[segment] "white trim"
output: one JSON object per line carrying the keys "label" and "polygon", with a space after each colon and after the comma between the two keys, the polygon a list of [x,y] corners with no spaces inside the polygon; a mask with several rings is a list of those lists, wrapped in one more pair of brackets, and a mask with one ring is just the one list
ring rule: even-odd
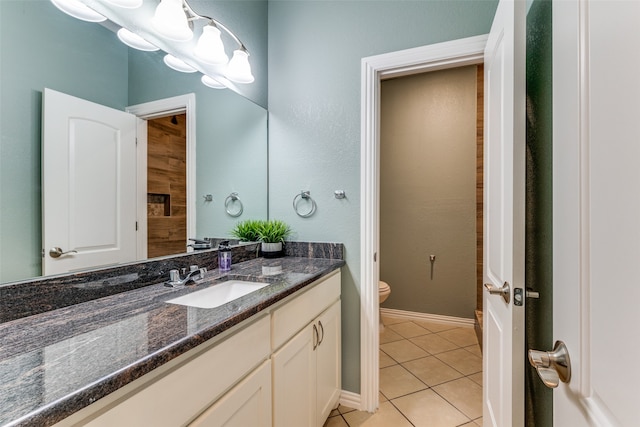
{"label": "white trim", "polygon": [[136,194],[137,248],[137,260],[146,260],[148,257],[148,246],[147,242],[148,238],[147,203],[147,146],[148,148],[147,121],[137,116],[136,121],[136,180],[137,184],[136,189]]}
{"label": "white trim", "polygon": [[416,312],[385,308],[380,309],[381,314],[391,317],[410,320],[427,321],[434,323],[450,325],[458,327],[469,327],[473,328],[475,325],[475,319],[462,318],[451,316]]}
{"label": "white trim", "polygon": [[378,292],[379,268],[377,263],[379,223],[379,97],[380,80],[399,76],[482,63],[487,34],[473,37],[369,57],[363,58],[361,64],[361,193],[361,282],[360,286],[361,304],[361,390],[361,402],[360,409],[373,412],[379,407],[379,377]]}
{"label": "white trim", "polygon": [[356,409],[361,406],[361,397],[359,394],[343,390],[342,390],[340,395],[339,404],[347,407]]}
{"label": "white trim", "polygon": [[[196,236],[196,95],[192,93],[126,107],[126,110],[142,119],[151,119],[178,113],[186,113],[186,137],[187,187],[187,238]],[[138,168],[140,175],[144,166],[145,175],[144,179],[146,183],[146,150],[144,156],[138,156]],[[139,216],[139,225],[144,224],[145,234],[144,238],[146,247],[146,214]],[[146,213],[146,190],[138,198],[138,204],[140,207],[141,197],[145,198],[144,205]],[[143,233],[139,233],[139,245]],[[146,129],[145,131],[145,149],[146,147]],[[145,221],[140,220],[144,215]],[[143,166],[142,157],[145,157]],[[138,186],[139,192],[142,187]],[[138,179],[141,179],[139,174]]]}

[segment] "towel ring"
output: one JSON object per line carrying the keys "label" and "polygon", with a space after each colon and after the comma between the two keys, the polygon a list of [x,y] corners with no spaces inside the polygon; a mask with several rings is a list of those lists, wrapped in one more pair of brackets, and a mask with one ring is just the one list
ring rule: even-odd
{"label": "towel ring", "polygon": [[[225,209],[227,214],[233,217],[239,217],[243,212],[243,206],[242,202],[238,196],[238,192],[232,192],[225,200]],[[238,202],[241,208],[237,211],[233,213],[230,209],[230,205],[234,203]]]}
{"label": "towel ring", "polygon": [[[297,215],[304,218],[311,217],[309,216],[313,215],[317,207],[316,203],[310,195],[310,191],[303,191],[295,196],[293,200],[293,208]],[[303,199],[307,200],[311,202],[311,209],[306,213],[301,213],[298,209],[298,202]]]}

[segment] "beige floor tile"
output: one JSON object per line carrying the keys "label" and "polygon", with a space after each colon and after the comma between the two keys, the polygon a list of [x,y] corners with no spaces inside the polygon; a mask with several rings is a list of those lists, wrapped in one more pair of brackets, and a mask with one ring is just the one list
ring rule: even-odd
{"label": "beige floor tile", "polygon": [[472,420],[482,416],[482,387],[467,378],[462,378],[442,384],[432,388],[433,390]]}
{"label": "beige floor tile", "polygon": [[475,420],[474,421],[476,425],[482,427],[483,425],[483,418],[481,417]]}
{"label": "beige floor tile", "polygon": [[406,322],[407,320],[406,318],[398,317],[387,315],[382,315],[382,319],[385,326],[394,324],[399,323]]}
{"label": "beige floor tile", "polygon": [[466,328],[459,327],[457,328],[448,330],[440,332],[438,332],[438,335],[456,344],[461,347],[464,347],[478,344],[477,337],[475,331],[472,327]]}
{"label": "beige floor tile", "polygon": [[341,405],[339,405],[337,409],[339,412],[339,413],[343,414],[357,410],[355,409],[347,406]]}
{"label": "beige floor tile", "polygon": [[475,427],[478,425],[475,422],[471,421],[470,422],[462,424],[460,427]]}
{"label": "beige floor tile", "polygon": [[482,352],[479,345],[477,344],[473,345],[464,347],[464,349],[479,357],[482,357]]}
{"label": "beige floor tile", "polygon": [[431,354],[435,354],[460,348],[457,345],[441,337],[437,334],[430,334],[417,337],[410,339],[411,343],[412,342],[424,350]]}
{"label": "beige floor tile", "polygon": [[481,372],[482,368],[482,359],[463,349],[459,349],[441,353],[434,355],[442,361],[465,375],[470,375],[476,373]]}
{"label": "beige floor tile", "polygon": [[380,369],[379,382],[380,391],[384,394],[386,398],[391,400],[404,395],[428,388],[425,384],[419,380],[408,371],[400,365],[395,365],[387,368]]}
{"label": "beige floor tile", "polygon": [[411,427],[411,423],[389,402],[385,402],[380,405],[378,411],[374,414],[362,411],[355,411],[344,415],[344,417],[350,427],[391,427]]}
{"label": "beige floor tile", "polygon": [[345,421],[342,416],[338,415],[336,416],[330,416],[326,421],[324,424],[324,427],[349,427],[349,426]]}
{"label": "beige floor tile", "polygon": [[408,418],[415,427],[451,427],[458,426],[471,420],[441,397],[431,390],[424,390],[419,392],[393,400],[394,405],[400,410],[402,414]]}
{"label": "beige floor tile", "polygon": [[440,323],[435,322],[426,320],[414,320],[415,323],[433,332],[439,332],[447,330],[456,328],[456,325]]}
{"label": "beige floor tile", "polygon": [[379,402],[382,403],[388,401],[388,400],[384,394],[380,392],[379,393]]}
{"label": "beige floor tile", "polygon": [[419,358],[428,356],[428,353],[408,340],[401,340],[403,341],[398,341],[387,343],[380,345],[380,349],[396,361],[400,363]]}
{"label": "beige floor tile", "polygon": [[391,366],[398,363],[396,361],[381,350],[379,352],[379,367],[382,368],[386,367]]}
{"label": "beige floor tile", "polygon": [[385,327],[383,331],[380,334],[379,342],[382,344],[390,342],[402,340],[403,338],[402,336],[392,330],[388,327]]}
{"label": "beige floor tile", "polygon": [[478,372],[478,373],[471,375],[470,375],[467,377],[478,384],[478,385],[482,386],[483,384],[483,374],[482,372]]}
{"label": "beige floor tile", "polygon": [[403,366],[427,385],[432,387],[439,384],[459,378],[464,377],[461,373],[447,365],[432,355],[428,357],[422,358],[406,362],[402,364]]}
{"label": "beige floor tile", "polygon": [[338,409],[335,409],[330,412],[329,417],[333,417],[341,414],[340,413],[338,410]]}
{"label": "beige floor tile", "polygon": [[406,338],[410,338],[432,333],[431,331],[420,326],[413,322],[405,322],[403,323],[393,324],[386,327]]}

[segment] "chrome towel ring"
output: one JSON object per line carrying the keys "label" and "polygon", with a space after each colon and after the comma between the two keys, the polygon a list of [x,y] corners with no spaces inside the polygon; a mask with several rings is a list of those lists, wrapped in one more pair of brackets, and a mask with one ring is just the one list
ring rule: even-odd
{"label": "chrome towel ring", "polygon": [[[317,207],[316,203],[310,195],[310,191],[302,191],[294,197],[293,202],[293,208],[297,215],[301,217],[305,218],[309,217],[314,214]],[[309,211],[305,213],[302,213],[299,211],[298,204],[303,199],[308,201],[311,203],[311,207]]]}
{"label": "chrome towel ring", "polygon": [[[243,204],[239,197],[237,192],[232,192],[225,200],[225,209],[227,214],[233,217],[239,217],[243,212]],[[231,206],[237,202],[239,205],[239,210],[235,211],[236,212],[231,211]]]}

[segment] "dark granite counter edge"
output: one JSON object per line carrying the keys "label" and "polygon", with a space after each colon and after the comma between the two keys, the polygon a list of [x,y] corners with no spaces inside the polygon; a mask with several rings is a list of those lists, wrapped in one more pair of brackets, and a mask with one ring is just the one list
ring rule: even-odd
{"label": "dark granite counter edge", "polygon": [[202,344],[247,319],[257,314],[321,278],[344,266],[344,261],[334,266],[323,270],[311,277],[296,284],[271,297],[220,323],[173,343],[106,377],[86,386],[67,396],[49,404],[6,425],[19,427],[36,425],[49,426],[58,422],[150,372],[192,349]]}

